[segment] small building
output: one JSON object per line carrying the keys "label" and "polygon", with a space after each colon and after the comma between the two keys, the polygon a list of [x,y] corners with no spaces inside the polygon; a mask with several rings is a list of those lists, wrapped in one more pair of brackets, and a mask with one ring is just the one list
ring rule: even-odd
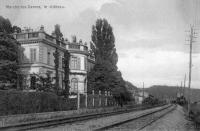
{"label": "small building", "polygon": [[[149,97],[149,93],[145,91],[143,92],[142,90],[138,89],[138,91],[135,97],[136,103],[138,104],[142,104],[142,102],[145,98]],[[143,94],[144,92],[144,96]]]}

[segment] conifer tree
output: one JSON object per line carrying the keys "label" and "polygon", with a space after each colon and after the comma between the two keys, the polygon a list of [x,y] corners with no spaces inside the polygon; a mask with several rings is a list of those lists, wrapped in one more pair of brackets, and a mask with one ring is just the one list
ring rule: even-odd
{"label": "conifer tree", "polygon": [[125,83],[122,77],[121,72],[119,72],[117,66],[118,56],[116,52],[115,43],[115,39],[111,25],[108,23],[106,19],[99,19],[96,21],[96,25],[92,25],[92,42],[94,43],[95,47],[95,65],[92,71],[89,73],[88,78],[88,87],[89,87],[88,91],[91,92],[91,90],[97,90],[95,91],[102,90],[111,91],[118,102],[122,101],[122,100],[126,101],[127,100],[126,95],[127,91],[125,87]]}
{"label": "conifer tree", "polygon": [[[55,60],[54,61],[55,65],[55,69],[56,73],[55,76],[56,82],[55,83],[55,87],[54,87],[56,92],[59,93],[57,92],[59,88],[59,75],[58,71],[59,65],[59,59],[60,53],[59,55],[58,47],[56,47],[56,49],[54,53],[54,56]],[[56,24],[55,27],[54,34],[55,32],[56,42],[57,46],[59,46],[59,43],[63,36],[63,35],[60,30],[60,25]]]}
{"label": "conifer tree", "polygon": [[66,97],[67,99],[69,96],[69,88],[70,90],[69,81],[69,71],[70,71],[69,67],[69,63],[70,55],[68,51],[66,50],[64,54],[64,62],[63,60],[64,66],[63,65],[64,69],[64,76],[65,74],[64,78],[65,86],[64,94]]}

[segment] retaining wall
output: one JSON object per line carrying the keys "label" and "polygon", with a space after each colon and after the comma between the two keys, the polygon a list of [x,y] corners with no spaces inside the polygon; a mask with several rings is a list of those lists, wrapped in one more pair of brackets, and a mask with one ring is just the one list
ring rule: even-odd
{"label": "retaining wall", "polygon": [[68,118],[85,114],[90,114],[103,112],[107,112],[119,110],[125,110],[126,108],[127,107],[122,108],[118,107],[107,107],[107,108],[89,109],[82,109],[78,110],[64,111],[50,112],[38,113],[24,114],[14,115],[4,116],[0,116],[0,127],[11,126],[17,125],[19,124],[35,122],[40,121],[48,120],[58,118]]}

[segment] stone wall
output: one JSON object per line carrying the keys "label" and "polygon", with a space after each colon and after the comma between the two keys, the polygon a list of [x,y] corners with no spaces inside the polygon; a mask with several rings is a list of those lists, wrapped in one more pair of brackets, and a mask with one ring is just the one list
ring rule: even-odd
{"label": "stone wall", "polygon": [[0,116],[0,127],[13,126],[17,125],[24,124],[32,123],[42,121],[54,119],[65,118],[69,118],[73,116],[78,116],[86,114],[90,114],[104,112],[108,112],[116,110],[122,110],[122,108],[116,107],[107,107],[107,108],[89,109],[82,109],[78,110],[64,111],[50,112],[40,113],[22,114],[18,115]]}

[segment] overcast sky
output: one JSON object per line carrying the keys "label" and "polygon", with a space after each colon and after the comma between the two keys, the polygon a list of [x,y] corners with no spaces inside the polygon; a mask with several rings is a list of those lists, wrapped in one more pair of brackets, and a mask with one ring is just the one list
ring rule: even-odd
{"label": "overcast sky", "polygon": [[[113,28],[114,33],[116,40],[116,46],[119,57],[118,66],[125,80],[132,82],[136,86],[141,87],[143,81],[146,87],[159,84],[162,85],[180,85],[181,81],[183,81],[185,72],[188,77],[189,47],[188,43],[189,35],[186,31],[190,29],[190,24],[195,24],[197,29],[199,28],[200,20],[200,0],[0,0],[0,14],[4,17],[9,18],[12,24],[22,27],[30,27],[34,29],[38,29],[40,25],[44,25],[47,32],[51,33],[55,24],[61,24],[61,30],[66,38],[71,39],[71,35],[76,35],[80,39],[87,42],[91,41],[91,27],[95,22],[97,18],[106,18]],[[199,37],[193,47],[194,52],[193,57],[192,80],[192,88],[200,88],[200,30],[197,30]],[[61,9],[10,9],[6,8],[6,5],[32,5],[39,6],[61,5],[65,7]]]}

